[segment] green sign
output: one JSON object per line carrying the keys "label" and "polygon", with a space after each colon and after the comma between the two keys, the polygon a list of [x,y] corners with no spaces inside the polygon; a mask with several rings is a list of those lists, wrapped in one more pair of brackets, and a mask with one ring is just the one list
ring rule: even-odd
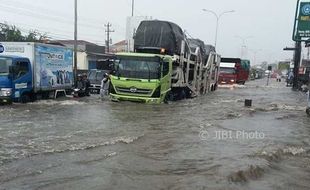
{"label": "green sign", "polygon": [[296,19],[294,29],[294,41],[306,41],[310,39],[310,2],[301,2],[301,3],[297,5],[296,15]]}

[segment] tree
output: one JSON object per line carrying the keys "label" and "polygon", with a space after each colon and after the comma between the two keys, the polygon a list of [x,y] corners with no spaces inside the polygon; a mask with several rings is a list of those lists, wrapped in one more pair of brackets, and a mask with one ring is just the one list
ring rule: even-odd
{"label": "tree", "polygon": [[46,34],[42,34],[39,32],[35,30],[27,32],[29,33],[24,35],[23,35],[20,29],[18,28],[14,25],[10,25],[2,23],[0,23],[0,41],[5,41],[24,42],[41,42],[49,38],[47,36]]}

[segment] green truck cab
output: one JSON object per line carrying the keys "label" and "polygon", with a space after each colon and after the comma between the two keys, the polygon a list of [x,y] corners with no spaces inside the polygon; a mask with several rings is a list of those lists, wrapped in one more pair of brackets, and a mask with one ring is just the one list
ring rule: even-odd
{"label": "green truck cab", "polygon": [[118,53],[116,57],[113,74],[110,77],[111,81],[110,90],[110,96],[113,101],[130,101],[137,102],[154,104],[158,104],[163,102],[168,99],[169,94],[171,90],[172,63],[173,61],[171,56],[167,55],[154,54],[142,53]]}

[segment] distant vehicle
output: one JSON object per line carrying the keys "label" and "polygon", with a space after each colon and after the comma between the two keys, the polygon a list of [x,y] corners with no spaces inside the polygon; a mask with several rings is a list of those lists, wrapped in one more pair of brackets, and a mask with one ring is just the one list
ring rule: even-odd
{"label": "distant vehicle", "polygon": [[310,82],[310,60],[302,60],[302,64],[299,69],[298,76],[298,81],[299,79],[298,84],[300,88],[303,85],[308,85]]}
{"label": "distant vehicle", "polygon": [[104,70],[92,69],[94,70],[90,70],[88,74],[88,79],[89,79],[91,84],[90,88],[90,92],[93,94],[100,94],[101,82],[103,79],[105,75],[105,73],[110,74],[111,72],[111,70]]}
{"label": "distant vehicle", "polygon": [[57,96],[57,92],[60,91],[64,92],[71,89],[73,85],[73,50],[60,46],[51,45],[36,43],[0,42],[0,46],[3,51],[0,52],[0,102],[4,103],[19,102],[25,103],[36,100],[38,96],[44,97]]}
{"label": "distant vehicle", "polygon": [[270,77],[274,79],[277,78],[278,73],[274,72],[273,71]]}
{"label": "distant vehicle", "polygon": [[271,71],[267,70],[265,72],[265,76],[267,77],[271,77]]}
{"label": "distant vehicle", "polygon": [[220,68],[219,83],[222,84],[233,84],[237,83],[236,66],[235,68],[236,64],[234,63],[222,63],[220,64]]}
{"label": "distant vehicle", "polygon": [[219,81],[220,84],[245,84],[246,81],[249,80],[250,72],[250,61],[246,60],[242,60],[238,58],[221,58],[220,70]]}

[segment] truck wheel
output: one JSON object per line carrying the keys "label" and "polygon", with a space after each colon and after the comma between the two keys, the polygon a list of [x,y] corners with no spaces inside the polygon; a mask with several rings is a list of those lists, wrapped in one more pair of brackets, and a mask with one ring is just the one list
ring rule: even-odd
{"label": "truck wheel", "polygon": [[30,96],[28,95],[30,94],[23,94],[20,98],[20,102],[24,104],[30,102],[31,100]]}
{"label": "truck wheel", "polygon": [[170,101],[174,101],[174,97],[172,92],[171,91],[167,93],[164,99],[164,103],[168,103]]}

